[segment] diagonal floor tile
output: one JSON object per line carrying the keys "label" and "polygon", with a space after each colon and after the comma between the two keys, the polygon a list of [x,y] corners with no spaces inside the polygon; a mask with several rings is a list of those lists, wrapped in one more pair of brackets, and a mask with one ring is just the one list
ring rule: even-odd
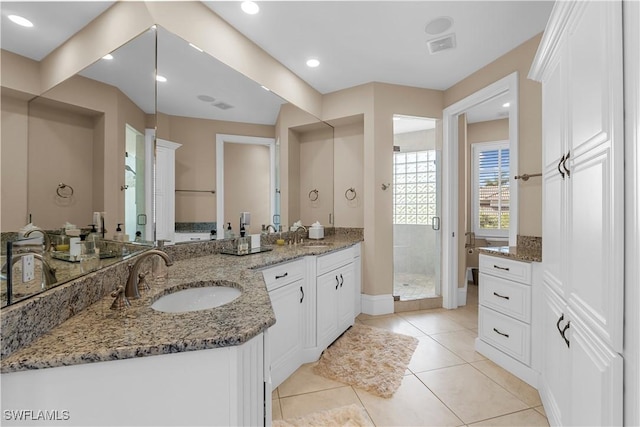
{"label": "diagonal floor tile", "polygon": [[423,332],[411,324],[400,316],[395,315],[393,316],[387,316],[379,318],[366,319],[361,322],[364,324],[370,326],[388,330],[401,334],[417,337],[426,335]]}
{"label": "diagonal floor tile", "polygon": [[348,386],[338,388],[293,396],[282,398],[280,400],[281,410],[283,419],[294,418],[309,414],[313,412],[336,408],[352,404],[356,404],[362,406],[360,401],[353,388]]}
{"label": "diagonal floor tile", "polygon": [[414,313],[407,315],[399,314],[403,318],[426,334],[430,335],[433,334],[448,332],[467,329],[463,325],[453,320],[446,314],[442,312],[438,313],[422,313],[418,314]]}
{"label": "diagonal floor tile", "polygon": [[316,362],[303,365],[297,370],[278,387],[278,396],[281,398],[307,393],[336,388],[345,386],[346,384],[318,375],[313,372],[313,367],[318,363]]}
{"label": "diagonal floor tile", "polygon": [[376,396],[359,389],[355,390],[362,403],[376,426],[457,426],[462,424],[461,420],[457,417],[427,388],[414,375],[404,377],[401,386],[391,398],[387,399]]}
{"label": "diagonal floor tile", "polygon": [[549,425],[546,418],[532,408],[527,410],[518,412],[494,418],[469,425],[472,426],[485,426],[526,427],[548,427]]}
{"label": "diagonal floor tile", "polygon": [[419,379],[446,405],[460,418],[466,423],[470,423],[508,414],[519,410],[528,409],[527,405],[470,365],[466,364],[415,374]]}
{"label": "diagonal floor tile", "polygon": [[531,407],[540,406],[542,403],[538,391],[531,386],[496,364],[489,360],[474,362],[471,365],[482,372],[494,381],[503,387]]}
{"label": "diagonal floor tile", "polygon": [[416,373],[465,363],[465,361],[428,336],[417,337],[419,342],[410,362],[409,368],[412,372]]}
{"label": "diagonal floor tile", "polygon": [[475,339],[477,338],[477,334],[467,330],[460,331],[457,331],[431,335],[432,338],[463,359],[468,362],[473,362],[487,359],[482,355],[475,351]]}

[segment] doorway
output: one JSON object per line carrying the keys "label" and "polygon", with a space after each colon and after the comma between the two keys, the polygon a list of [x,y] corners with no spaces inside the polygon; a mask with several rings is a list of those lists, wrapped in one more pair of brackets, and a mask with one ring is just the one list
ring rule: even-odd
{"label": "doorway", "polygon": [[440,152],[436,144],[436,120],[422,117],[399,115],[394,115],[393,120],[394,144],[393,167],[393,231],[394,259],[393,263],[394,277],[394,299],[399,301],[418,300],[437,297],[441,294],[440,277],[441,249],[440,224]]}
{"label": "doorway", "polygon": [[145,229],[146,221],[145,170],[147,161],[146,158],[145,139],[144,135],[128,124],[126,125],[125,142],[126,146],[125,157],[124,185],[123,190],[125,193],[125,222],[123,231],[129,235],[130,239],[147,240],[146,230]]}

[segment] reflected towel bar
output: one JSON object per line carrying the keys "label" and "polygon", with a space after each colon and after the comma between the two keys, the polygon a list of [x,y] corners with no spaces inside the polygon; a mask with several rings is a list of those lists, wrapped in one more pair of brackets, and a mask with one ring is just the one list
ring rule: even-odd
{"label": "reflected towel bar", "polygon": [[176,189],[175,192],[198,192],[215,194],[215,190],[192,190],[180,189]]}

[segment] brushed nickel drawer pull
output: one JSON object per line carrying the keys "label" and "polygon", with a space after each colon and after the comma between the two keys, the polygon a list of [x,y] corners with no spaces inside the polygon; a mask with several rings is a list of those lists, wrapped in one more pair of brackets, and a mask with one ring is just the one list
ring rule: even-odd
{"label": "brushed nickel drawer pull", "polygon": [[493,295],[498,297],[501,298],[508,300],[511,298],[508,296],[504,296],[499,294],[495,292],[493,292]]}
{"label": "brushed nickel drawer pull", "polygon": [[285,274],[280,275],[276,275],[275,278],[276,279],[280,279],[288,276],[288,272],[283,273]]}
{"label": "brushed nickel drawer pull", "polygon": [[501,267],[497,265],[492,266],[497,269],[508,271],[509,271],[509,268],[507,267]]}
{"label": "brushed nickel drawer pull", "polygon": [[501,332],[495,328],[493,328],[493,331],[500,335],[505,336],[503,337],[509,338],[509,335]]}

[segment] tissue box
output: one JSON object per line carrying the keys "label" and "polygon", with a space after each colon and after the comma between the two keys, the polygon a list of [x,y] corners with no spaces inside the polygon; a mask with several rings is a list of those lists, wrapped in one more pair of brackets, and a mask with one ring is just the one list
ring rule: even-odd
{"label": "tissue box", "polygon": [[309,237],[309,239],[320,239],[324,238],[324,227],[310,227],[308,231]]}

